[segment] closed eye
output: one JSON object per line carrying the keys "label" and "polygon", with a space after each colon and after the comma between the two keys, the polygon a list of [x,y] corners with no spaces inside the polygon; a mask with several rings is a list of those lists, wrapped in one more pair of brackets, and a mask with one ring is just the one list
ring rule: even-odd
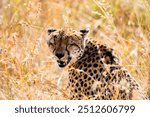
{"label": "closed eye", "polygon": [[74,42],[78,41],[73,39],[75,38],[71,37],[70,38],[70,46],[74,46],[80,49],[80,46]]}
{"label": "closed eye", "polygon": [[49,46],[54,46],[54,43],[49,43]]}
{"label": "closed eye", "polygon": [[80,48],[77,44],[73,43],[74,44],[70,44],[70,47],[73,47],[74,46],[80,49]]}
{"label": "closed eye", "polygon": [[54,53],[56,49],[55,45],[53,44],[55,43],[49,43],[49,46],[50,50]]}
{"label": "closed eye", "polygon": [[53,35],[53,38],[57,38],[57,35]]}
{"label": "closed eye", "polygon": [[52,45],[54,46],[56,41],[57,36],[55,35],[53,35],[49,41],[48,44],[49,46]]}
{"label": "closed eye", "polygon": [[48,46],[51,48],[54,48],[55,47],[55,43],[51,42],[48,42]]}

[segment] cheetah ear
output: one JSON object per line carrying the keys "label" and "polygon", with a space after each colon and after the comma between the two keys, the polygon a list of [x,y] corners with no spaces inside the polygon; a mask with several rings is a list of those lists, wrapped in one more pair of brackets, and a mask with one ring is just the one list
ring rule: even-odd
{"label": "cheetah ear", "polygon": [[51,33],[56,31],[56,29],[51,28],[49,29],[48,30],[48,35],[52,34]]}
{"label": "cheetah ear", "polygon": [[89,31],[90,30],[82,29],[84,30],[80,30],[82,38],[83,37],[85,37]]}

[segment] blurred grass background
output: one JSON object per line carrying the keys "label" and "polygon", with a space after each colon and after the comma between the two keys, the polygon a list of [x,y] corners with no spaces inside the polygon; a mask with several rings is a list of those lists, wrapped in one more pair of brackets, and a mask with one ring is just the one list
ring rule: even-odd
{"label": "blurred grass background", "polygon": [[73,0],[5,0],[1,0],[0,3],[0,99],[6,99],[10,100],[17,99],[68,99],[67,91],[65,89],[67,81],[66,69],[60,69],[52,58],[46,43],[47,28],[52,27],[58,28],[65,27],[71,27],[77,30],[87,28],[91,30],[89,36],[102,44],[106,44],[110,47],[113,47],[116,53],[121,59],[123,64],[130,72],[135,79],[140,83],[144,90],[144,93],[150,97],[150,0]]}

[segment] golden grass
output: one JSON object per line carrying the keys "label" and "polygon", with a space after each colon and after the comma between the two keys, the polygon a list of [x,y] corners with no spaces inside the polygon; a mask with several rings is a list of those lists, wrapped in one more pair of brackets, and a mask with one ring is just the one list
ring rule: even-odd
{"label": "golden grass", "polygon": [[126,0],[78,0],[74,1],[70,0],[7,0],[1,0],[0,3],[0,99],[69,99],[65,88],[67,81],[66,69],[60,69],[52,58],[46,43],[47,27],[54,27],[59,28],[68,26],[78,30],[85,28],[89,28],[91,32],[89,36],[103,44],[107,44],[109,46],[114,48],[118,56],[122,59],[122,63],[142,86],[146,94],[150,95],[150,25],[150,2],[147,0]]}

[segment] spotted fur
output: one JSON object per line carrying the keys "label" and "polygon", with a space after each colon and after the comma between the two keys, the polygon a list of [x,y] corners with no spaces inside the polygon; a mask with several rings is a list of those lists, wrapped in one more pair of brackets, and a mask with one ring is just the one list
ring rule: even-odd
{"label": "spotted fur", "polygon": [[120,63],[118,57],[114,54],[113,49],[109,48],[105,45],[101,45],[97,43],[86,38],[87,30],[82,30],[79,32],[75,31],[71,29],[63,29],[57,30],[53,29],[49,29],[48,32],[49,33],[48,40],[48,44],[60,67],[63,67],[68,66],[69,78],[68,88],[70,93],[70,99],[88,99],[101,100],[99,99],[108,100],[120,100],[143,99],[147,99],[147,98],[144,94],[140,86],[137,82]]}

